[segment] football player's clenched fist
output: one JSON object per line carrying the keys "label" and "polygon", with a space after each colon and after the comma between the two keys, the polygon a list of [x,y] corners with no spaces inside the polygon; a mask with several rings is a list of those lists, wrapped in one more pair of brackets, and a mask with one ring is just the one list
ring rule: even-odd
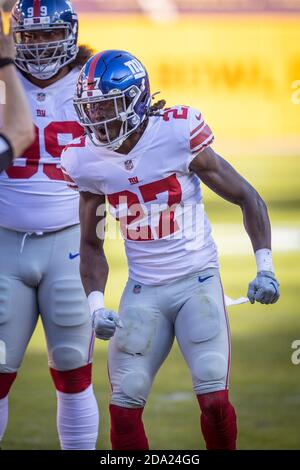
{"label": "football player's clenched fist", "polygon": [[92,316],[92,323],[95,334],[98,339],[109,340],[114,334],[117,327],[122,327],[121,321],[119,315],[113,311],[103,308],[102,308],[95,311]]}
{"label": "football player's clenched fist", "polygon": [[270,271],[259,271],[256,277],[249,285],[248,292],[247,296],[252,304],[256,301],[265,304],[271,304],[276,302],[280,298],[279,284],[276,278],[274,273]]}

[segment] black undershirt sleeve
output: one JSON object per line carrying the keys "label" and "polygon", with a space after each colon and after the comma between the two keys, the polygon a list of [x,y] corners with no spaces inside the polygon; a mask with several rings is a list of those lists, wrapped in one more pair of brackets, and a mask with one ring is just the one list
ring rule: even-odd
{"label": "black undershirt sleeve", "polygon": [[10,141],[8,140],[6,136],[0,133],[0,172],[7,169],[9,167],[13,160],[13,150]]}

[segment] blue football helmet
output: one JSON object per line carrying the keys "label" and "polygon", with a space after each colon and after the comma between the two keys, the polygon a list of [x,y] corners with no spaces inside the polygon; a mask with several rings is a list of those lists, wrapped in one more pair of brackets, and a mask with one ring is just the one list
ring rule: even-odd
{"label": "blue football helmet", "polygon": [[[74,60],[78,52],[77,42],[78,36],[78,17],[70,1],[64,0],[19,0],[14,7],[11,14],[14,37],[16,49],[16,57],[15,62],[19,69],[41,80],[46,80],[56,75],[61,68]],[[30,34],[37,34],[37,32],[45,34],[46,42],[37,42],[30,39]],[[50,38],[57,33],[62,38],[57,41]]]}
{"label": "blue football helmet", "polygon": [[77,92],[74,98],[74,105],[81,123],[94,145],[101,147],[106,147],[112,150],[117,150],[122,144],[143,122],[146,118],[150,107],[151,99],[149,81],[147,71],[138,59],[128,52],[119,50],[108,50],[97,54],[90,58],[80,73],[77,84]]}

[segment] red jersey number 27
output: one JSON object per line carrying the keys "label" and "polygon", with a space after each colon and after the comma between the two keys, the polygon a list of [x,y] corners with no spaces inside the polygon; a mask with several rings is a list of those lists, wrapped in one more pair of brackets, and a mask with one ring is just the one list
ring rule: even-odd
{"label": "red jersey number 27", "polygon": [[[167,177],[138,187],[142,200],[141,202],[137,194],[127,190],[121,192],[110,194],[108,196],[109,203],[116,209],[125,203],[129,211],[124,215],[117,218],[120,222],[120,227],[124,237],[129,240],[140,241],[146,241],[163,238],[176,232],[179,228],[175,219],[175,212],[177,205],[181,203],[182,195],[181,186],[177,178],[175,173]],[[143,203],[157,203],[157,196],[165,191],[168,195],[167,204],[167,209],[160,211],[159,218],[157,226],[149,225],[140,225],[147,215],[147,210]]]}

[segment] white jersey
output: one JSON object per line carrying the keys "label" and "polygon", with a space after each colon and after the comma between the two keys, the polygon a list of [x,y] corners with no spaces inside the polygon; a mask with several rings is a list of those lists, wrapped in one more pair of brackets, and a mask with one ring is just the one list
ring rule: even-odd
{"label": "white jersey", "polygon": [[31,107],[36,133],[35,142],[23,153],[22,157],[15,160],[12,166],[0,174],[0,226],[5,228],[22,232],[52,232],[79,223],[78,209],[79,201],[78,195],[66,186],[60,166],[60,156],[65,145],[84,133],[77,121],[77,116],[72,101],[75,91],[76,82],[79,71],[74,69],[61,79],[46,88],[42,89],[28,81],[23,75],[19,74]]}
{"label": "white jersey", "polygon": [[164,110],[161,116],[152,116],[142,136],[136,145],[126,156],[105,148],[94,146],[87,137],[69,147],[65,149],[62,155],[62,164],[69,186],[93,193],[106,195],[113,215],[119,220],[125,243],[130,278],[145,284],[163,284],[190,273],[211,267],[218,267],[218,257],[209,222],[202,205],[202,197],[199,178],[189,170],[189,166],[194,157],[213,141],[213,134],[197,110],[182,105]]}

